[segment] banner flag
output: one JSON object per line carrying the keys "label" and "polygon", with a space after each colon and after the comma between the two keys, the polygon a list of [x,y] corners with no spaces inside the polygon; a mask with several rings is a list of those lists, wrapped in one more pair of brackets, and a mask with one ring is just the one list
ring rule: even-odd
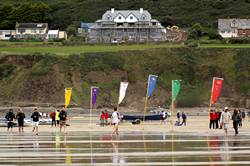
{"label": "banner flag", "polygon": [[172,101],[175,101],[179,93],[181,86],[181,80],[172,80]]}
{"label": "banner flag", "polygon": [[72,88],[65,88],[65,108],[67,108],[69,106],[71,98],[72,92]]}
{"label": "banner flag", "polygon": [[222,78],[218,78],[214,77],[213,79],[213,83],[211,96],[210,105],[211,106],[216,102],[220,94],[223,82],[224,79]]}
{"label": "banner flag", "polygon": [[128,86],[128,82],[121,82],[120,85],[119,95],[119,99],[118,104],[120,104],[123,100],[125,98],[126,92]]}
{"label": "banner flag", "polygon": [[96,103],[98,92],[98,87],[91,87],[91,98],[92,102],[92,106],[93,108]]}
{"label": "banner flag", "polygon": [[154,75],[149,75],[148,80],[148,96],[147,97],[153,96],[152,95],[155,89],[156,85],[156,83],[158,76]]}

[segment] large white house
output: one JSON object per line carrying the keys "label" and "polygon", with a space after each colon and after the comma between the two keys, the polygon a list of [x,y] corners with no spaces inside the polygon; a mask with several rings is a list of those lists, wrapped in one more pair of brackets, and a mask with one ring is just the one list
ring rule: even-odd
{"label": "large white house", "polygon": [[166,41],[166,29],[162,26],[158,20],[152,19],[151,15],[148,11],[141,8],[140,10],[116,10],[113,8],[105,12],[100,20],[97,20],[94,24],[89,27],[89,32],[87,36],[88,42],[93,43],[106,43],[135,42]]}
{"label": "large white house", "polygon": [[220,35],[224,38],[241,37],[250,37],[250,19],[219,19],[218,22],[218,31]]}

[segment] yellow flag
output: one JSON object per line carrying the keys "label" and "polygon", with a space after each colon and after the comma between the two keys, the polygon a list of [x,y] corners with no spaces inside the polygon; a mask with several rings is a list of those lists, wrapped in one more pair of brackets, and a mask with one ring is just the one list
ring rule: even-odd
{"label": "yellow flag", "polygon": [[70,103],[72,92],[72,88],[65,88],[65,108],[67,108]]}

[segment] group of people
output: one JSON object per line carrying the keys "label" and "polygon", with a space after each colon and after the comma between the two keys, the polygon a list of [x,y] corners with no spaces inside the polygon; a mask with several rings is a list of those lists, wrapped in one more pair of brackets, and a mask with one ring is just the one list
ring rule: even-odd
{"label": "group of people", "polygon": [[218,128],[218,124],[220,123],[220,128],[224,128],[226,135],[228,132],[228,124],[229,126],[231,119],[233,122],[233,127],[235,131],[235,135],[238,135],[238,128],[241,127],[242,127],[242,119],[246,118],[245,117],[245,113],[240,111],[241,110],[235,109],[234,110],[232,116],[231,114],[228,107],[224,107],[226,108],[222,111],[224,112],[214,111],[210,112],[210,129],[211,127],[211,123],[214,126],[215,123],[215,128]]}
{"label": "group of people", "polygon": [[118,125],[119,125],[121,117],[119,112],[118,111],[116,107],[115,106],[113,113],[110,115],[107,110],[101,112],[100,117],[100,126],[111,125],[109,126],[114,126],[114,129],[113,134],[119,135]]}
{"label": "group of people", "polygon": [[[187,114],[184,112],[180,113],[180,111],[178,111],[177,114],[177,119],[176,126],[182,126],[182,125],[186,126],[187,120]],[[181,119],[182,117],[182,121],[181,123]]]}
{"label": "group of people", "polygon": [[[19,133],[25,132],[24,131],[24,121],[26,117],[26,116],[20,107],[19,109],[18,107],[17,113],[15,114],[13,109],[9,109],[9,110],[6,115],[5,118],[7,122],[7,131],[9,132],[13,132],[13,128],[15,124],[14,120],[17,120],[17,124],[19,129]],[[66,127],[67,113],[64,108],[60,112],[60,110],[55,111],[52,113],[50,113],[50,117],[52,120],[52,127],[58,125],[60,125],[60,132],[64,127],[64,134],[66,131]],[[41,116],[42,118],[41,113],[38,112],[37,108],[34,108],[32,113],[30,117],[32,128],[33,126],[32,132],[34,135],[38,135],[38,129],[39,123]]]}
{"label": "group of people", "polygon": [[49,115],[52,121],[51,122],[51,127],[56,126],[54,127],[59,126],[60,126],[60,131],[61,133],[63,127],[64,132],[63,130],[64,134],[66,132],[66,128],[67,124],[66,123],[69,118],[68,117],[66,110],[64,108],[60,110],[58,109],[55,111],[50,112],[50,115]]}
{"label": "group of people", "polygon": [[109,120],[110,118],[109,114],[107,110],[103,111],[102,110],[100,117],[100,126],[104,126],[109,124]]}

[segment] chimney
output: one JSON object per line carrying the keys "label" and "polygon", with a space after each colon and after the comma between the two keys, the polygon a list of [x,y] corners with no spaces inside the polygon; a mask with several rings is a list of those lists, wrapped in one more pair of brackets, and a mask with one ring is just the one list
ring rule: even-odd
{"label": "chimney", "polygon": [[114,13],[115,9],[113,8],[111,8],[111,13]]}
{"label": "chimney", "polygon": [[143,8],[140,8],[140,13],[143,13]]}

